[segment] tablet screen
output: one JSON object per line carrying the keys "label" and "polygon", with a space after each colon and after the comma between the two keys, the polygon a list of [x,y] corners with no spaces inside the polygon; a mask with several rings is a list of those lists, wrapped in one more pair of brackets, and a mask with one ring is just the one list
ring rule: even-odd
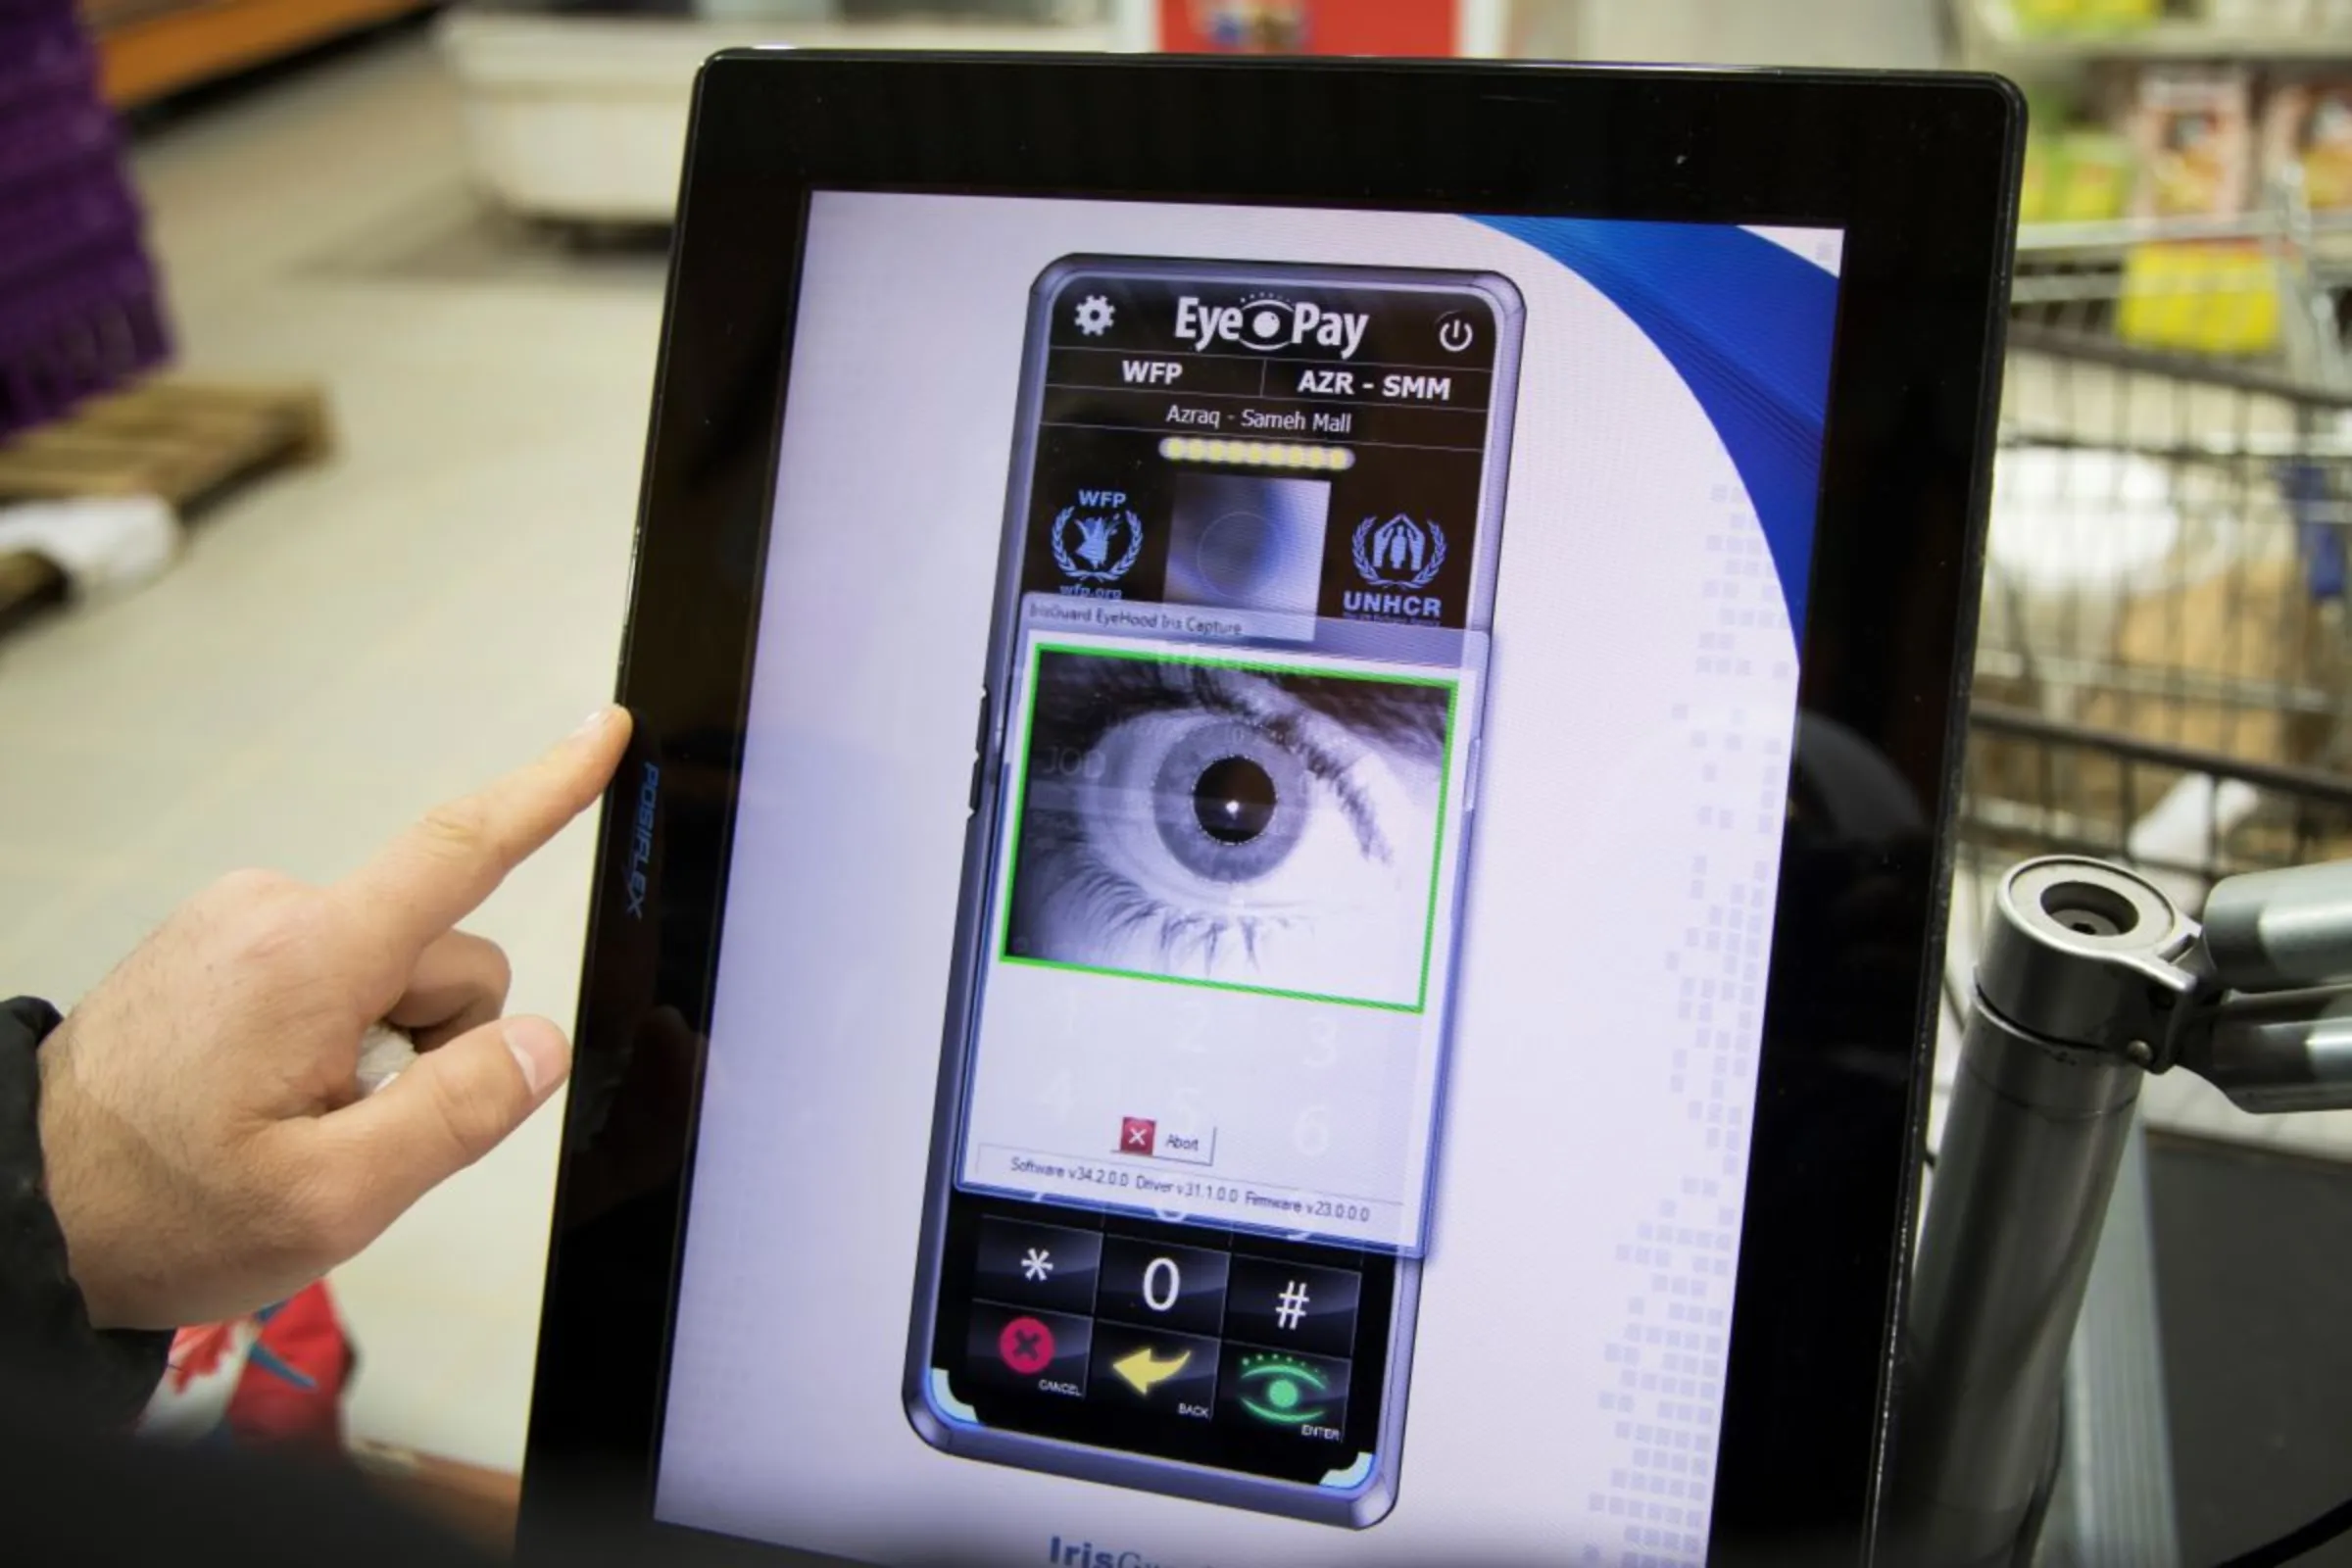
{"label": "tablet screen", "polygon": [[1698,1562],[1706,1549],[1841,254],[1835,230],[819,191],[807,229],[659,1461],[658,1518],[865,1562],[993,1561],[1104,1568],[1250,1563]]}

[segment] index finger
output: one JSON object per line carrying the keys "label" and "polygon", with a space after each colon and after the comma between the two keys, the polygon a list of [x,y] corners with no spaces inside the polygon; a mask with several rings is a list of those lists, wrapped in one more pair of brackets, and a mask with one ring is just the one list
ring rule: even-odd
{"label": "index finger", "polygon": [[329,891],[356,924],[406,970],[420,952],[489,897],[507,874],[599,798],[616,766],[631,728],[626,710],[609,705],[542,757],[475,792],[434,808]]}

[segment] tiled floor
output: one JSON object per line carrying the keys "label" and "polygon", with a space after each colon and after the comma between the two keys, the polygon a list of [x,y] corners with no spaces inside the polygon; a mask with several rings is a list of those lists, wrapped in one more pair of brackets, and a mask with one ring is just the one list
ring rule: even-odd
{"label": "tiled floor", "polygon": [[[334,462],[262,486],[206,516],[182,564],[137,596],[56,618],[0,646],[0,963],[9,985],[71,1001],[183,896],[219,872],[252,861],[321,879],[343,871],[421,808],[530,755],[611,692],[660,303],[661,262],[646,256],[570,261],[543,240],[484,233],[466,192],[454,104],[423,39],[409,38],[339,61],[145,138],[137,157],[191,374],[324,379],[342,431]],[[352,1417],[360,1434],[505,1466],[520,1456],[557,1127],[551,1110],[490,1158],[438,1192],[335,1279],[363,1356]],[[473,922],[513,956],[515,1005],[570,1020],[584,909],[587,841],[576,828],[512,879]]]}
{"label": "tiled floor", "polygon": [[[60,617],[0,647],[0,797],[15,807],[0,822],[0,967],[8,984],[71,1001],[185,894],[223,869],[255,861],[318,879],[337,874],[421,807],[523,758],[610,691],[660,306],[661,263],[651,255],[581,255],[483,217],[466,189],[454,98],[425,41],[412,37],[352,55],[147,137],[137,155],[192,373],[323,378],[344,436],[335,462],[266,485],[208,517],[181,566],[137,596]],[[416,1210],[336,1278],[364,1358],[352,1415],[358,1434],[500,1466],[519,1458],[556,1134],[553,1112]],[[516,1006],[569,1018],[585,896],[585,837],[576,828],[512,880],[474,922],[514,956]],[[2346,1155],[2352,1115],[2250,1121],[2177,1074],[2148,1095],[2160,1120]],[[1960,897],[1954,943],[1965,951],[1979,919]]]}

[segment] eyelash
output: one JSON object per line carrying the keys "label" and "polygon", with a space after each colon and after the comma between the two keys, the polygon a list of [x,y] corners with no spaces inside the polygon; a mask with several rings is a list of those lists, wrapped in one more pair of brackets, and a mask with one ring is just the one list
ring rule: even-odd
{"label": "eyelash", "polygon": [[1068,885],[1073,895],[1085,899],[1091,912],[1109,930],[1121,936],[1158,924],[1155,946],[1161,958],[1172,963],[1196,956],[1203,965],[1213,965],[1226,939],[1238,935],[1246,956],[1254,962],[1262,928],[1286,925],[1290,922],[1251,914],[1210,916],[1175,909],[1143,890],[1101,859],[1080,831],[1071,834],[1057,846],[1057,852],[1079,858]]}

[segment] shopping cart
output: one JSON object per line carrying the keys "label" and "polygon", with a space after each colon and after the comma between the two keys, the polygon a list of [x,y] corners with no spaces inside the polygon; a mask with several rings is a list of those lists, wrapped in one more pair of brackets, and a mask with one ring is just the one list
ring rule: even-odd
{"label": "shopping cart", "polygon": [[[2197,886],[2234,872],[2352,855],[2352,389],[2316,351],[2275,332],[2268,357],[2218,358],[2125,341],[2123,328],[2159,305],[2191,323],[2196,300],[2155,299],[2128,264],[2091,268],[2073,249],[2022,271],[2011,334],[1962,808],[1963,869],[1996,869],[2029,853],[2073,852],[2116,858],[2165,876],[2193,909]],[[2272,307],[2279,320],[2303,318],[2331,299],[2325,285],[2303,290],[2282,265]]]}
{"label": "shopping cart", "polygon": [[[2343,282],[2313,225],[2291,215],[2146,244],[2144,231],[2109,226],[2047,232],[2022,254],[2013,314],[1956,858],[1940,1077],[1950,1074],[1996,889],[2017,861],[2053,853],[2092,856],[2132,867],[2192,915],[2221,877],[2352,857],[2352,375],[2346,376],[2333,296]],[[2142,1148],[2135,1127],[2123,1151],[2087,1288],[2065,1356],[2062,1437],[2038,1515],[2025,1525],[2042,1562],[2178,1568],[2176,1530]]]}

